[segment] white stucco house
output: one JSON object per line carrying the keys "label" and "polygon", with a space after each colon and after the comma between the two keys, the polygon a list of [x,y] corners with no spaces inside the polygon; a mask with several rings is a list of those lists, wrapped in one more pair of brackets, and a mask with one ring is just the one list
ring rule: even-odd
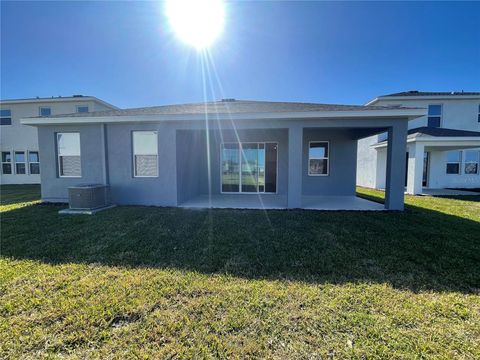
{"label": "white stucco house", "polygon": [[117,109],[117,107],[95,97],[91,96],[74,95],[67,97],[35,98],[26,99],[0,100],[0,141],[1,161],[0,184],[40,184],[40,171],[41,153],[39,153],[37,129],[33,127],[23,125],[20,121],[21,118],[38,116],[47,117],[53,115],[75,113],[85,113],[97,111]]}
{"label": "white stucco house", "polygon": [[[407,158],[405,184],[407,192],[411,194],[420,194],[431,189],[460,188],[480,188],[480,92],[430,92],[409,91],[376,97],[366,105],[386,106],[393,107],[397,106],[408,107],[424,108],[427,114],[409,122],[406,157]],[[386,134],[381,134],[358,140],[357,185],[373,188],[384,189],[386,184],[386,169],[387,149]]]}

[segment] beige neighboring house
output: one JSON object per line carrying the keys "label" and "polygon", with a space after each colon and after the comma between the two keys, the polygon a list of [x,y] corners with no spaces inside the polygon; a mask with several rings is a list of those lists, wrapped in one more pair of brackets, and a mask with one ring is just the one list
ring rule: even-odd
{"label": "beige neighboring house", "polygon": [[42,155],[39,151],[38,143],[37,128],[20,124],[20,118],[43,116],[47,117],[52,115],[78,113],[117,109],[118,108],[93,96],[74,95],[70,97],[33,98],[27,99],[0,100],[0,137],[1,167],[0,184],[40,184],[40,163],[42,159]]}

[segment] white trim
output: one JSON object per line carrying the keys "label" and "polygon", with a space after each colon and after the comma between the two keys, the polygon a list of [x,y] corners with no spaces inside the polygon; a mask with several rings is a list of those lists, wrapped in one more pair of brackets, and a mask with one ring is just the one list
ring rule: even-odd
{"label": "white trim", "polygon": [[[420,142],[428,143],[426,145],[447,146],[458,145],[463,146],[480,147],[480,137],[444,137],[424,136],[416,136],[411,138],[407,138],[407,143]],[[388,143],[387,141],[383,141],[380,143],[370,145],[374,149],[387,147]],[[434,143],[446,143],[438,145]],[[474,144],[464,144],[470,142]]]}
{"label": "white trim", "polygon": [[[159,176],[159,156],[158,145],[159,147],[158,138],[158,131],[156,130],[132,130],[131,133],[131,144],[133,172],[132,171],[133,177],[134,178],[158,178]],[[156,154],[135,154],[134,137],[134,133],[136,133],[137,132],[142,132],[155,133],[156,137]],[[136,158],[135,158],[137,155],[156,156],[156,175],[137,175],[136,172]]]}
{"label": "white trim", "polygon": [[[279,153],[279,145],[278,141],[250,141],[240,142],[231,141],[227,142],[221,142],[220,145],[220,194],[237,194],[246,195],[250,194],[255,195],[274,195],[278,194],[278,185]],[[242,192],[242,166],[241,168],[242,161],[242,144],[257,144],[257,151],[259,144],[263,144],[266,151],[266,143],[271,144],[276,144],[277,148],[276,157],[276,192],[266,192],[264,184],[264,192],[258,192],[260,191],[252,192]],[[238,144],[239,148],[239,192],[226,192],[222,191],[222,168],[223,148],[225,144]],[[267,154],[265,150],[264,156]],[[266,166],[265,158],[264,160],[265,166]],[[257,186],[258,184],[258,177],[257,179]]]}
{"label": "white trim", "polygon": [[[307,150],[308,152],[307,157],[308,155],[307,170],[308,176],[316,177],[319,176],[329,176],[330,158],[330,141],[320,140],[311,140],[313,141],[309,141]],[[327,143],[327,152],[328,156],[323,158],[317,157],[310,158],[310,144],[312,143]],[[310,162],[311,158],[313,160],[322,160],[326,159],[327,161],[327,173],[325,174],[314,174],[310,173]]]}
{"label": "white trim", "polygon": [[[81,142],[81,135],[79,131],[63,131],[61,132],[57,132],[56,135],[56,148],[57,156],[58,176],[60,178],[80,178],[82,177],[82,173]],[[71,176],[61,175],[61,171],[60,158],[59,148],[58,135],[63,134],[65,134],[68,133],[78,134],[79,138],[79,146],[80,166],[80,175],[78,176]]]}
{"label": "white trim", "polygon": [[[282,112],[227,114],[215,114],[216,120],[223,121],[246,120],[289,120],[312,119],[335,119],[339,118],[344,119],[353,118],[362,120],[376,118],[382,119],[389,118],[395,118],[406,121],[426,115],[425,109],[392,109],[390,110],[371,110],[349,111],[315,111],[293,112]],[[94,123],[157,122],[172,121],[205,121],[209,114],[185,114],[153,115],[122,115],[100,116],[77,116],[41,118],[22,118],[20,122],[24,125],[44,125],[67,124]]]}
{"label": "white trim", "polygon": [[382,100],[440,100],[458,100],[460,99],[465,100],[480,99],[480,95],[467,95],[456,94],[452,95],[426,95],[392,96],[379,96],[369,101],[364,105],[373,105],[378,102]]}

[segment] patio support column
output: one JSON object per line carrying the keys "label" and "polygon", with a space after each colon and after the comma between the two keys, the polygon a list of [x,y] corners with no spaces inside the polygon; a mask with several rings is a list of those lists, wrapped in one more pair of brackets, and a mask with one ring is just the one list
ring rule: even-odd
{"label": "patio support column", "polygon": [[415,142],[409,146],[408,172],[407,179],[407,193],[415,195],[422,193],[423,168],[424,156],[424,145]]}
{"label": "patio support column", "polygon": [[303,128],[298,126],[289,127],[288,138],[288,200],[287,204],[288,208],[301,208],[302,204],[302,165],[303,143]]}
{"label": "patio support column", "polygon": [[396,124],[388,129],[388,134],[386,184],[385,207],[389,210],[404,210],[404,205],[405,172],[406,168],[406,149],[407,131],[408,125],[407,121],[397,122]]}

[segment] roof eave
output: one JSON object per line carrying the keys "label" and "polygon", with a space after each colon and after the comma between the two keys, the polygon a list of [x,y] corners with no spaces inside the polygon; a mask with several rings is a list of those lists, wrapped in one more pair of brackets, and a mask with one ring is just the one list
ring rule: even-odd
{"label": "roof eave", "polygon": [[[441,142],[477,142],[480,147],[480,136],[457,137],[439,136],[419,136],[418,134],[413,137],[407,138],[407,143],[420,142],[428,144],[436,143]],[[375,149],[384,148],[389,144],[385,141],[374,144],[370,146]]]}
{"label": "roof eave", "polygon": [[414,95],[394,96],[388,95],[380,96],[376,98],[365,104],[366,105],[372,105],[382,100],[445,100],[452,99],[473,100],[480,99],[480,95],[471,95],[454,94],[450,95]]}
{"label": "roof eave", "polygon": [[[410,120],[425,115],[424,109],[396,109],[394,110],[372,110],[350,111],[327,111],[280,113],[265,113],[219,114],[207,114],[207,118],[218,120],[285,120],[304,119],[327,118],[396,118]],[[156,115],[120,115],[93,117],[87,116],[26,118],[21,119],[21,124],[28,125],[39,126],[44,125],[67,124],[108,123],[143,122],[184,121],[189,121],[206,120],[206,114]]]}

